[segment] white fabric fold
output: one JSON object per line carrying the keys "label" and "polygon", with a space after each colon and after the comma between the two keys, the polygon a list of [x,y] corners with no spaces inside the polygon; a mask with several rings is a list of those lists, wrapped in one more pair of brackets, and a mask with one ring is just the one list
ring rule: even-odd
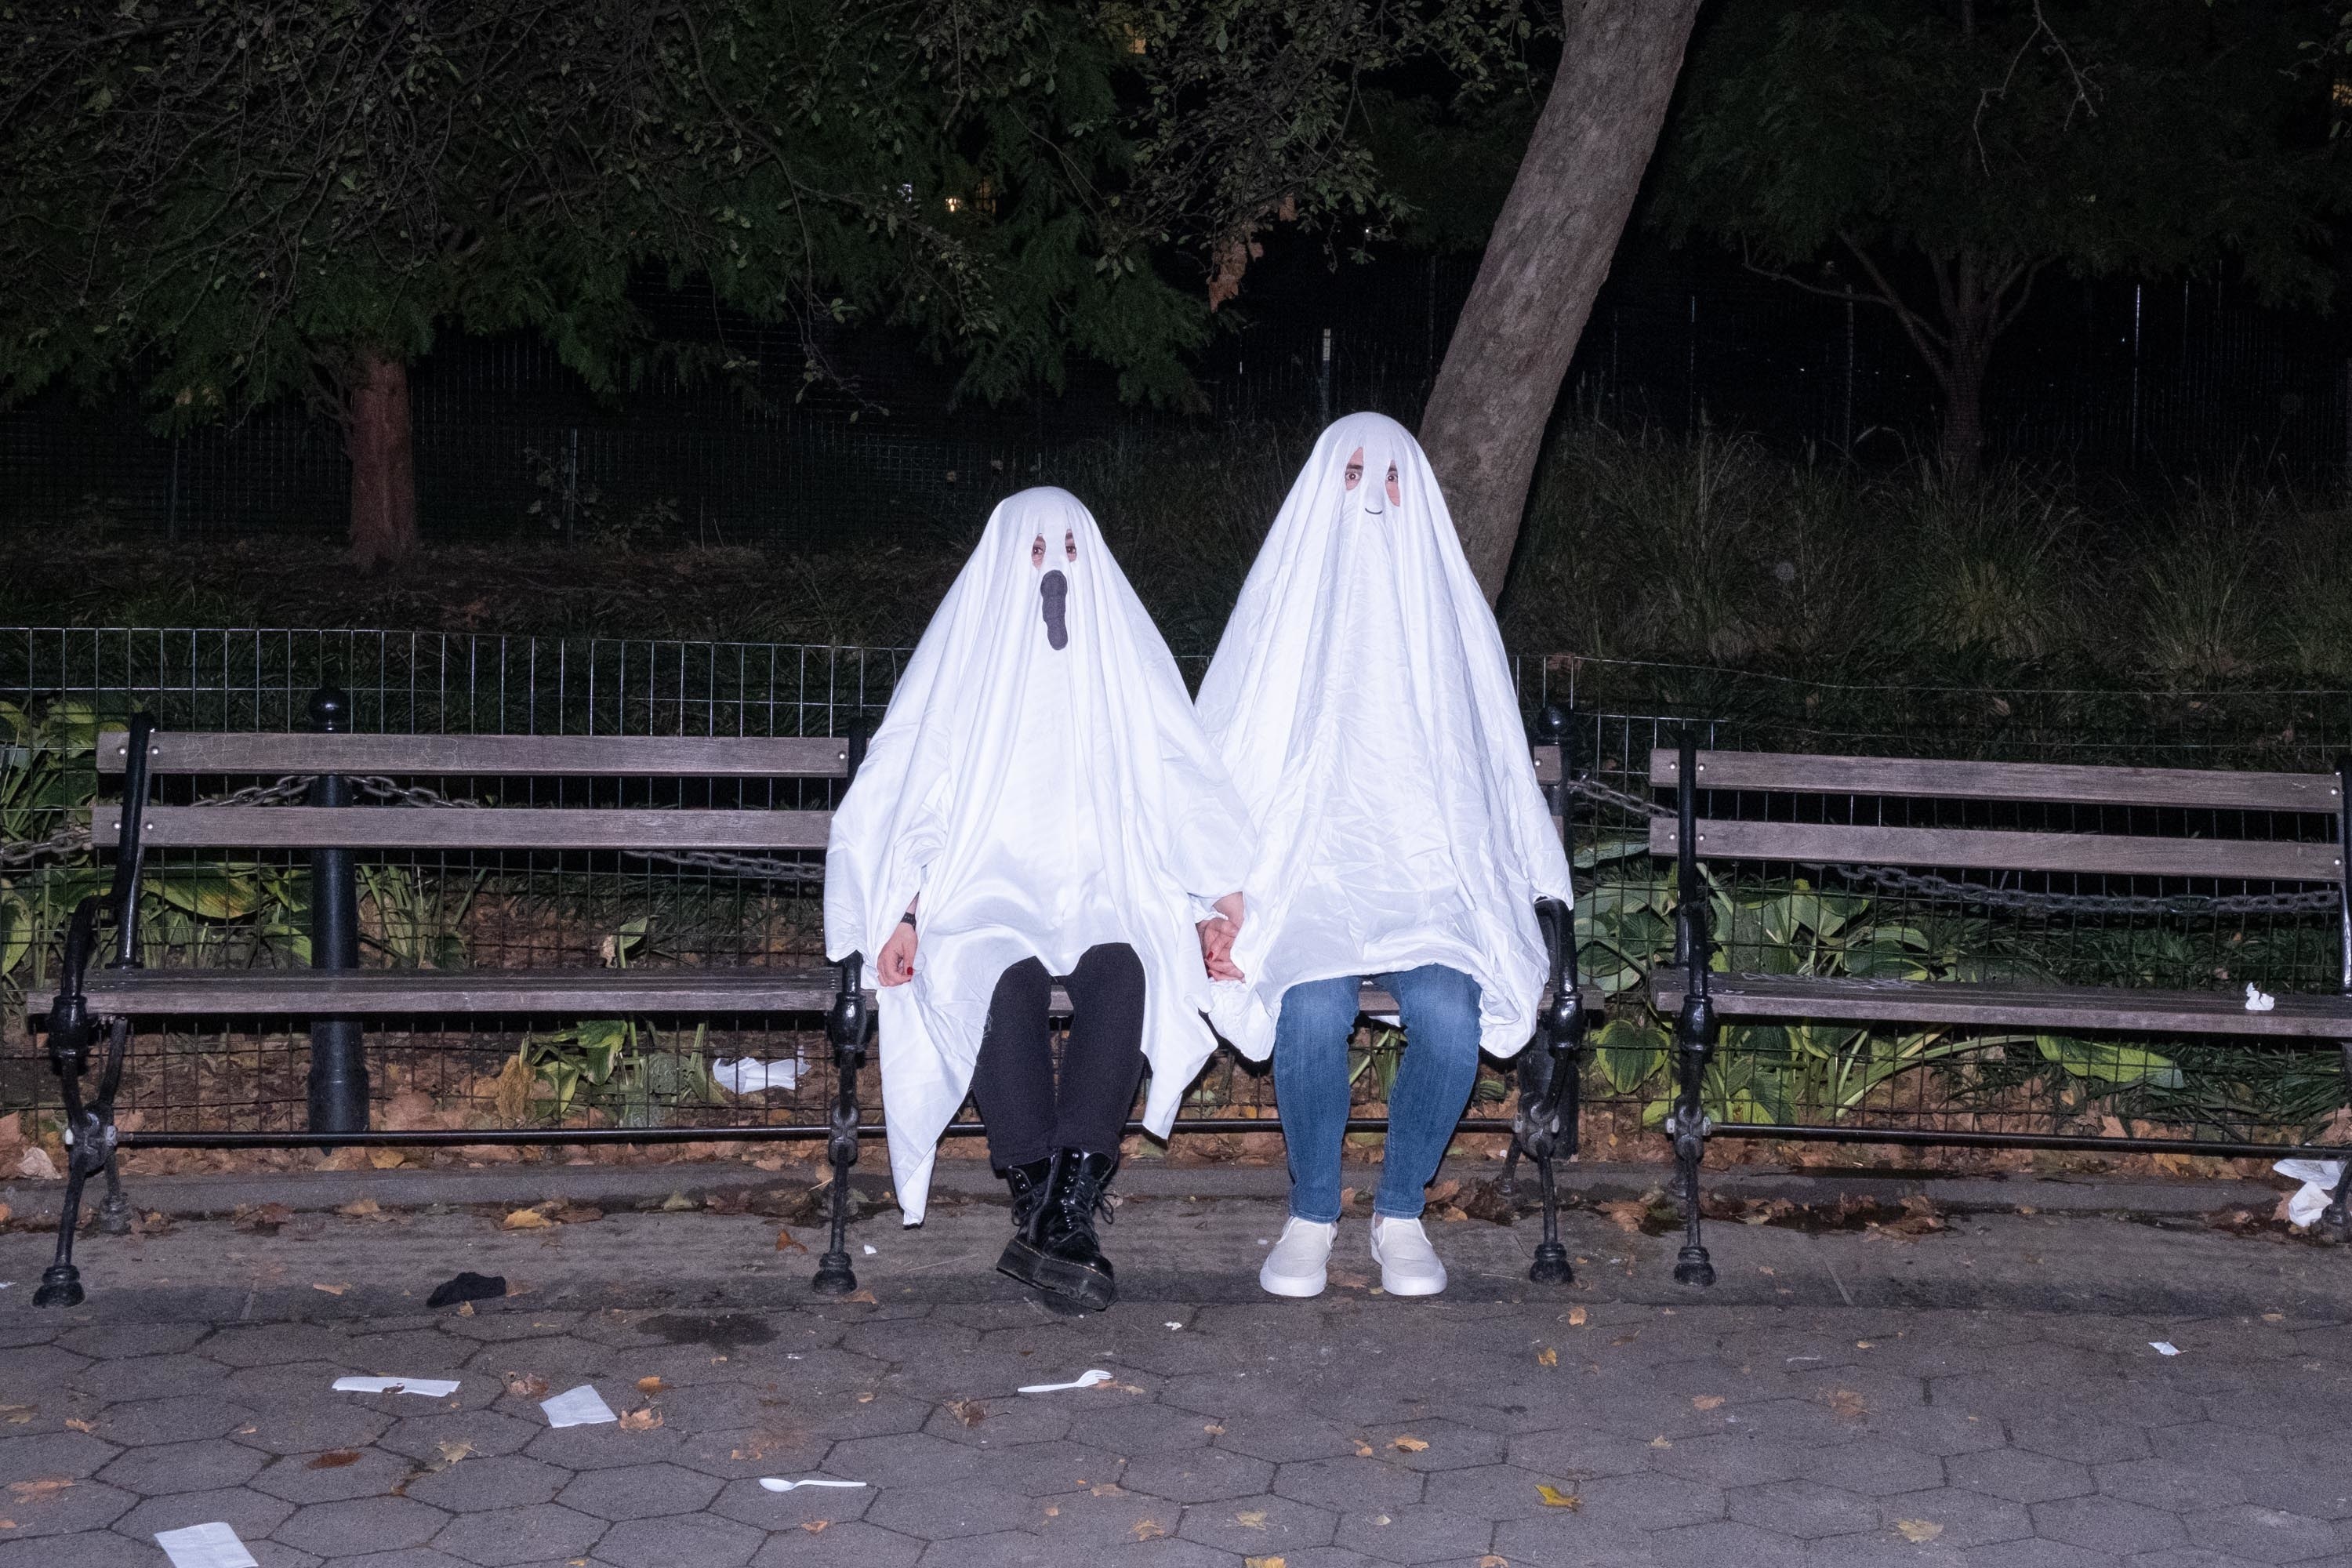
{"label": "white fabric fold", "polygon": [[[1040,487],[1003,501],[908,663],[832,826],[825,869],[826,949],[835,961],[862,952],[871,984],[876,958],[918,893],[921,900],[914,980],[879,992],[879,1055],[896,1197],[908,1226],[921,1222],[938,1138],[966,1096],[994,984],[1007,966],[1033,956],[1061,976],[1094,944],[1124,941],[1137,951],[1149,987],[1142,1047],[1151,1068],[1145,1122],[1161,1136],[1215,1041],[1202,1016],[1212,992],[1198,949],[1195,902],[1237,890],[1255,846],[1244,808],[1197,721],[1175,662],[1083,505],[1063,489]],[[1063,647],[1055,647],[1051,601],[1058,600]]]}
{"label": "white fabric fold", "polygon": [[[1220,987],[1212,1016],[1220,1033],[1253,1058],[1269,1056],[1283,994],[1298,983],[1443,963],[1469,973],[1481,986],[1481,1047],[1498,1058],[1517,1052],[1529,1037],[1548,965],[1533,900],[1573,899],[1568,862],[1534,773],[1524,723],[1496,624],[1463,553],[1443,496],[1417,441],[1392,419],[1359,413],[1328,427],[1288,495],[1253,567],[1199,694],[1197,709],[1257,826],[1260,855],[1244,882],[1246,918],[1232,956],[1247,983]],[[1363,451],[1361,481],[1349,490],[1344,470],[1356,449]],[[1393,463],[1399,499],[1390,500],[1385,480]]]}

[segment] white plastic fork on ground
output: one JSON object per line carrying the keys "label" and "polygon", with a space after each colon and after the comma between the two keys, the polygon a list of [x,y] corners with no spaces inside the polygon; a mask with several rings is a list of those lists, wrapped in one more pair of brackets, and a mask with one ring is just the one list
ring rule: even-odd
{"label": "white plastic fork on ground", "polygon": [[1038,1394],[1090,1388],[1112,1381],[1112,1374],[1107,1371],[1090,1368],[1072,1382],[1022,1386],[1016,1391],[1021,1394]]}

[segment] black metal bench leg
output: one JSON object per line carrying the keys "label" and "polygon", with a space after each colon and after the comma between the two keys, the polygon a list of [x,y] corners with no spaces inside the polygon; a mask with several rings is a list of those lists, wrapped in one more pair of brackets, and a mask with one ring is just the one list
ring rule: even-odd
{"label": "black metal bench leg", "polygon": [[1703,1083],[1714,1031],[1712,1014],[1704,998],[1687,999],[1677,1030],[1678,1096],[1666,1129],[1672,1138],[1685,1218],[1685,1237],[1675,1265],[1674,1278],[1680,1284],[1711,1286],[1717,1278],[1703,1239],[1699,1176],[1708,1127],[1703,1102]]}
{"label": "black metal bench leg", "polygon": [[106,1193],[98,1211],[97,1228],[102,1234],[119,1237],[128,1235],[131,1227],[131,1208],[121,1184],[118,1157],[109,1161],[105,1168]]}
{"label": "black metal bench leg", "polygon": [[1528,1278],[1539,1284],[1567,1284],[1574,1279],[1566,1248],[1559,1239],[1556,1159],[1576,1152],[1580,1052],[1538,1044],[1529,1046],[1519,1065],[1520,1114],[1515,1119],[1514,1140],[1505,1163],[1506,1192],[1515,1191],[1514,1166],[1522,1151],[1536,1167],[1542,1211],[1542,1238],[1536,1248]]}
{"label": "black metal bench leg", "polygon": [[812,1289],[824,1296],[844,1296],[856,1290],[856,1279],[846,1248],[851,1173],[858,1155],[860,1120],[856,1091],[868,1016],[861,988],[862,957],[854,953],[841,964],[840,989],[828,1017],[827,1033],[835,1052],[836,1089],[828,1148],[832,1169],[830,1243],[812,1280]]}
{"label": "black metal bench leg", "polygon": [[55,1256],[34,1296],[35,1306],[79,1306],[86,1297],[72,1257],[85,1185],[90,1174],[105,1172],[112,1184],[116,1133],[112,1122],[112,1093],[118,1083],[129,1030],[126,1019],[111,1023],[109,1063],[95,1106],[83,1104],[80,1079],[87,1064],[88,1024],[76,1018],[60,1032],[54,1014],[49,1053],[59,1080],[68,1137],[67,1184],[61,1201]]}

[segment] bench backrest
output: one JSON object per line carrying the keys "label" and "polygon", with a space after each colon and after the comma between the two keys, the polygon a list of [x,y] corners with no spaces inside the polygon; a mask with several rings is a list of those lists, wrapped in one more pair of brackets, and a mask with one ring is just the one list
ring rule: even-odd
{"label": "bench backrest", "polygon": [[[2340,882],[2344,879],[2343,775],[1833,756],[1656,748],[1652,752],[1649,779],[1654,788],[1681,790],[1684,756],[1692,759],[1690,787],[1698,802],[1693,847],[1696,858],[1811,864],[1853,864],[2300,882]],[[1801,797],[2160,807],[2306,818],[2305,838],[2191,837],[1985,827],[1890,826],[1859,821],[1745,819],[1719,810],[1735,792],[1800,797],[1798,816],[1806,816]],[[1661,816],[1650,824],[1650,848],[1659,856],[1676,856],[1679,823]]]}
{"label": "bench backrest", "polygon": [[[548,777],[840,780],[853,773],[856,745],[842,738],[756,738],[155,732],[149,736],[143,767],[148,777],[196,774],[234,776]],[[144,847],[352,849],[823,850],[833,814],[826,810],[750,809],[709,810],[635,806],[495,806],[464,810],[388,809],[373,805],[147,805],[139,815]],[[99,735],[96,762],[102,775],[131,773],[129,732],[109,730]],[[121,838],[128,801],[92,806],[92,843],[112,848]],[[1532,750],[1538,782],[1554,785],[1561,777],[1560,746],[1544,743]]]}

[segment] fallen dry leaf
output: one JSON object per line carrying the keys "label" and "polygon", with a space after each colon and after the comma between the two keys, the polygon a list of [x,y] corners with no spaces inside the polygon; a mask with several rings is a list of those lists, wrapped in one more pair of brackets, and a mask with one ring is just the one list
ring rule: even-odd
{"label": "fallen dry leaf", "polygon": [[361,1457],[358,1450],[344,1448],[323,1452],[308,1462],[305,1468],[311,1469],[326,1469],[344,1468],[356,1463]]}
{"label": "fallen dry leaf", "polygon": [[1631,1233],[1638,1232],[1649,1206],[1647,1203],[1639,1199],[1629,1199],[1622,1201],[1600,1204],[1595,1206],[1622,1230]]}
{"label": "fallen dry leaf", "polygon": [[1588,1312],[1585,1307],[1580,1305],[1571,1307],[1566,1318],[1570,1326],[1584,1326],[1588,1321]]}
{"label": "fallen dry leaf", "polygon": [[313,1282],[311,1287],[314,1290],[332,1296],[340,1297],[346,1293],[352,1287],[346,1283]]}
{"label": "fallen dry leaf", "polygon": [[1136,1521],[1130,1532],[1135,1540],[1143,1541],[1166,1536],[1166,1528],[1155,1521],[1148,1518]]}
{"label": "fallen dry leaf", "polygon": [[1709,1394],[1696,1396],[1692,1399],[1692,1404],[1695,1408],[1701,1411],[1710,1411],[1718,1408],[1726,1403],[1725,1396]]}
{"label": "fallen dry leaf", "polygon": [[1267,1555],[1265,1556],[1249,1556],[1244,1559],[1245,1568],[1286,1568],[1286,1560],[1282,1555]]}
{"label": "fallen dry leaf", "polygon": [[828,1528],[832,1521],[824,1518],[803,1521],[801,1527],[806,1531],[813,1534],[818,1533]]}
{"label": "fallen dry leaf", "polygon": [[1122,1496],[1127,1495],[1124,1489],[1115,1482],[1101,1482],[1089,1488],[1090,1495],[1099,1498]]}
{"label": "fallen dry leaf", "polygon": [[362,1197],[338,1208],[335,1212],[348,1217],[363,1218],[374,1215],[382,1212],[376,1200],[370,1197]]}
{"label": "fallen dry leaf", "polygon": [[1662,1434],[1653,1438],[1648,1446],[1652,1448],[1661,1450],[1671,1449],[1673,1446],[1672,1440]]}
{"label": "fallen dry leaf", "polygon": [[946,1407],[961,1423],[968,1427],[977,1426],[985,1418],[986,1411],[980,1402],[973,1400],[950,1400]]}
{"label": "fallen dry leaf", "polygon": [[1328,1284],[1344,1289],[1359,1289],[1366,1288],[1370,1282],[1367,1277],[1350,1272],[1334,1269],[1326,1271]]}
{"label": "fallen dry leaf", "polygon": [[807,1252],[807,1247],[792,1236],[788,1230],[780,1229],[775,1239],[775,1250],[781,1252]]}
{"label": "fallen dry leaf", "polygon": [[1905,1519],[1896,1521],[1895,1529],[1908,1541],[1915,1543],[1922,1543],[1937,1539],[1945,1528],[1941,1523],[1923,1520]]}
{"label": "fallen dry leaf", "polygon": [[635,1386],[640,1393],[649,1396],[665,1392],[667,1386],[657,1374],[636,1379]]}
{"label": "fallen dry leaf", "polygon": [[470,1318],[477,1315],[474,1304],[471,1300],[459,1302],[456,1314],[461,1317]]}
{"label": "fallen dry leaf", "polygon": [[554,1210],[551,1216],[555,1223],[562,1225],[594,1223],[604,1217],[604,1211],[592,1205],[566,1204]]}
{"label": "fallen dry leaf", "polygon": [[843,1298],[844,1302],[878,1305],[878,1300],[870,1289],[860,1289]]}
{"label": "fallen dry leaf", "polygon": [[1612,1339],[1608,1343],[1611,1348],[1620,1347],[1632,1343],[1640,1336],[1642,1331],[1638,1328]]}
{"label": "fallen dry leaf", "polygon": [[1234,1519],[1235,1523],[1246,1529],[1262,1530],[1265,1528],[1269,1510],[1260,1509],[1236,1512]]}
{"label": "fallen dry leaf", "polygon": [[405,1156],[401,1150],[390,1148],[376,1148],[368,1152],[367,1159],[371,1167],[377,1170],[390,1170],[399,1166],[404,1163]]}
{"label": "fallen dry leaf", "polygon": [[1354,1451],[1357,1457],[1369,1458],[1373,1457],[1373,1451],[1370,1445],[1359,1440],[1355,1445]]}
{"label": "fallen dry leaf", "polygon": [[535,1208],[523,1208],[508,1213],[501,1223],[503,1228],[509,1230],[525,1230],[549,1227],[552,1223],[547,1215]]}
{"label": "fallen dry leaf", "polygon": [[474,1450],[470,1441],[460,1439],[446,1439],[440,1441],[436,1447],[446,1468],[471,1456]]}
{"label": "fallen dry leaf", "polygon": [[862,1405],[871,1403],[876,1396],[872,1392],[860,1393],[856,1397],[856,1402]]}
{"label": "fallen dry leaf", "polygon": [[1391,1447],[1409,1453],[1420,1453],[1427,1450],[1429,1445],[1426,1441],[1408,1436],[1401,1436],[1391,1440]]}
{"label": "fallen dry leaf", "polygon": [[0,1405],[0,1419],[11,1424],[28,1424],[37,1410],[37,1406],[30,1404]]}
{"label": "fallen dry leaf", "polygon": [[1847,1419],[1858,1419],[1868,1414],[1867,1406],[1859,1394],[1852,1390],[1840,1388],[1832,1391],[1828,1397],[1829,1406],[1837,1416]]}
{"label": "fallen dry leaf", "polygon": [[1537,1359],[1538,1365],[1548,1367],[1556,1367],[1559,1362],[1557,1349],[1547,1347],[1538,1352]]}
{"label": "fallen dry leaf", "polygon": [[1564,1492],[1548,1483],[1538,1483],[1537,1489],[1539,1499],[1544,1506],[1571,1510],[1581,1510],[1581,1497],[1574,1492]]}
{"label": "fallen dry leaf", "polygon": [[660,1413],[650,1408],[645,1408],[625,1413],[619,1417],[618,1426],[623,1431],[648,1431],[663,1426],[663,1418]]}
{"label": "fallen dry leaf", "polygon": [[544,1398],[549,1394],[550,1384],[544,1378],[535,1373],[509,1371],[504,1375],[503,1381],[507,1393],[517,1397],[535,1401]]}
{"label": "fallen dry leaf", "polygon": [[1044,1510],[1045,1518],[1058,1518],[1061,1510],[1057,1505],[1049,1505]]}
{"label": "fallen dry leaf", "polygon": [[72,1429],[87,1434],[95,1433],[97,1424],[93,1421],[69,1417],[65,1420],[64,1425]]}
{"label": "fallen dry leaf", "polygon": [[1509,1568],[1507,1558],[1495,1554],[1487,1554],[1479,1560],[1478,1568]]}
{"label": "fallen dry leaf", "polygon": [[1220,1436],[1224,1434],[1226,1429],[1223,1425],[1214,1423],[1204,1424],[1202,1430],[1207,1434],[1213,1436]]}
{"label": "fallen dry leaf", "polygon": [[37,1500],[70,1488],[76,1483],[72,1479],[65,1477],[48,1477],[9,1484],[9,1490],[20,1500]]}

